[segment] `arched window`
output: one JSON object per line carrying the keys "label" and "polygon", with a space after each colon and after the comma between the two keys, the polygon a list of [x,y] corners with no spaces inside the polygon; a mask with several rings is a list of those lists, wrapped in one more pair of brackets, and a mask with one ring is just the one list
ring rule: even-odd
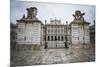
{"label": "arched window", "polygon": [[50,41],[50,37],[48,35],[48,41]]}
{"label": "arched window", "polygon": [[51,36],[51,41],[53,41],[53,36]]}
{"label": "arched window", "polygon": [[26,37],[24,37],[24,40],[26,40]]}
{"label": "arched window", "polygon": [[63,40],[63,35],[62,37],[62,42]]}
{"label": "arched window", "polygon": [[60,41],[60,36],[58,36],[58,40]]}
{"label": "arched window", "polygon": [[57,41],[57,36],[55,36],[55,41]]}

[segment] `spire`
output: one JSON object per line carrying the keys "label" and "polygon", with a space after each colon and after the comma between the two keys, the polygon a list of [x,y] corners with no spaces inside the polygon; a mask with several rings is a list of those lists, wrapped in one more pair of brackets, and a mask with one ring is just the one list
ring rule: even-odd
{"label": "spire", "polygon": [[66,25],[68,25],[68,21],[66,21]]}
{"label": "spire", "polygon": [[47,22],[47,20],[45,20],[45,25]]}
{"label": "spire", "polygon": [[57,21],[56,16],[54,20],[56,21],[56,19]]}
{"label": "spire", "polygon": [[22,19],[25,19],[25,15],[24,13]]}

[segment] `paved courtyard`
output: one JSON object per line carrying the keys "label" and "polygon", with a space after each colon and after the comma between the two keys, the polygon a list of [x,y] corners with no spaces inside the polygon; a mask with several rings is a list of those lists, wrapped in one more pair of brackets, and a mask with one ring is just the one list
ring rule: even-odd
{"label": "paved courtyard", "polygon": [[82,62],[86,62],[95,61],[95,46],[93,45],[77,45],[73,46],[75,45],[70,45],[69,48],[65,48],[51,49],[43,49],[39,50],[27,51],[28,50],[24,51],[13,51],[11,54],[11,65],[14,66],[23,66],[28,65],[26,66],[30,65],[28,66],[33,65],[40,65],[51,64],[66,63]]}

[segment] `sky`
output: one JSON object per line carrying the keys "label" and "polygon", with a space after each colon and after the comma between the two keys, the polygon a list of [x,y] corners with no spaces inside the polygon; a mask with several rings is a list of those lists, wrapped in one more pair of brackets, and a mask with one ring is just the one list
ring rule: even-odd
{"label": "sky", "polygon": [[10,15],[11,22],[16,23],[17,23],[16,20],[18,20],[22,18],[22,17],[24,13],[26,17],[27,15],[27,13],[26,8],[35,7],[38,9],[37,18],[38,16],[39,20],[41,20],[44,24],[44,22],[46,19],[48,23],[50,22],[50,18],[54,19],[56,17],[58,20],[61,19],[61,22],[65,24],[67,20],[68,24],[72,23],[70,22],[73,21],[74,17],[71,15],[76,13],[74,12],[77,10],[79,10],[83,13],[85,13],[84,18],[86,21],[92,24],[93,24],[93,22],[95,19],[95,6],[93,5],[83,5],[75,4],[61,3],[55,3],[41,2],[27,1],[21,1],[11,0],[11,6],[10,4],[11,14],[10,12],[11,16]]}

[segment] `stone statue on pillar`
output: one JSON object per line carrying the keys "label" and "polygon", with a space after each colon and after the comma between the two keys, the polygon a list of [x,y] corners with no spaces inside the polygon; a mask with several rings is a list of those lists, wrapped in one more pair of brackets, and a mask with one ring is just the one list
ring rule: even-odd
{"label": "stone statue on pillar", "polygon": [[35,7],[31,7],[26,9],[27,11],[27,17],[28,19],[32,19],[36,18],[37,12],[37,8]]}
{"label": "stone statue on pillar", "polygon": [[84,17],[82,17],[86,14],[84,13],[80,13],[82,12],[78,10],[74,12],[76,13],[74,15],[73,13],[74,19],[74,21],[79,21],[77,20],[81,21],[84,21]]}

